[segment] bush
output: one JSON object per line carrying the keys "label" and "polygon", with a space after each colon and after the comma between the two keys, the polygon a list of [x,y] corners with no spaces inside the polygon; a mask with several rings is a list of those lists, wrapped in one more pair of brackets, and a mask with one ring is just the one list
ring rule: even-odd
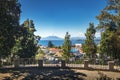
{"label": "bush", "polygon": [[98,76],[97,80],[115,80],[111,78],[104,74],[100,72],[98,72],[99,78]]}

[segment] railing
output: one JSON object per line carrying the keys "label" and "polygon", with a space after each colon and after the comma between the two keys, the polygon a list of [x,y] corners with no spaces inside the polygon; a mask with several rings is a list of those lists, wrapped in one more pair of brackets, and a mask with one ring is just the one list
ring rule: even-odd
{"label": "railing", "polygon": [[51,66],[49,67],[60,67],[61,65],[61,61],[59,60],[43,60],[43,66],[47,67]]}
{"label": "railing", "polygon": [[66,62],[66,67],[77,68],[83,68],[84,67],[83,63],[84,65],[84,60],[81,59],[81,60],[67,61]]}
{"label": "railing", "polygon": [[13,61],[10,59],[2,59],[1,62],[2,67],[13,67]]}
{"label": "railing", "polygon": [[38,60],[37,60],[34,58],[20,58],[18,62],[19,62],[20,66],[38,66]]}
{"label": "railing", "polygon": [[19,59],[9,60],[5,60],[2,62],[2,66],[3,68],[12,67],[31,67],[33,66],[38,67],[42,66],[40,67],[64,67],[77,68],[81,68],[90,69],[88,68],[97,69],[111,70],[115,69],[113,70],[119,70],[120,72],[120,63],[118,62],[114,62],[112,61],[104,63],[105,62],[99,63],[101,62],[96,63],[95,61],[93,62],[91,62],[87,60],[85,61],[86,60],[81,60],[67,61],[61,60],[63,61],[59,60],[46,60],[44,59],[40,61],[41,60],[37,60],[33,58],[17,58]]}
{"label": "railing", "polygon": [[119,70],[120,72],[120,62],[119,61],[115,61],[115,64],[114,69]]}
{"label": "railing", "polygon": [[89,62],[89,66],[90,68],[99,69],[109,69],[108,61],[103,60],[99,60],[99,61],[94,60]]}
{"label": "railing", "polygon": [[38,60],[37,60],[33,58],[18,58],[18,59],[10,60],[12,59],[6,59],[2,60],[2,67],[14,67],[15,63],[16,60],[18,61],[16,63],[18,63],[20,67],[31,66],[38,66]]}

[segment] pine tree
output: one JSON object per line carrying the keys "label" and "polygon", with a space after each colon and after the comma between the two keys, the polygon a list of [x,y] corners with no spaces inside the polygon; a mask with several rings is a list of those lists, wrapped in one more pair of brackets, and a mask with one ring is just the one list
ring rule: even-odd
{"label": "pine tree", "polygon": [[102,30],[101,37],[100,46],[100,50],[101,56],[105,55],[115,58],[115,55],[119,53],[116,52],[116,45],[115,45],[116,43],[114,37],[119,26],[120,26],[120,21],[119,23],[120,17],[119,18],[120,10],[120,0],[108,0],[107,6],[102,10],[100,15],[98,16],[97,17],[97,18],[99,21],[100,22],[97,28],[101,30]]}
{"label": "pine tree", "polygon": [[95,24],[91,23],[90,22],[89,27],[86,32],[85,35],[86,36],[85,43],[83,45],[83,53],[84,51],[89,58],[94,58],[97,50],[96,47],[96,45],[94,41],[96,31],[94,27],[94,25]]}
{"label": "pine tree", "polygon": [[114,46],[115,48],[114,43],[113,35],[114,37],[114,32],[107,30],[103,32],[101,36],[103,37],[101,37],[100,46],[100,53],[102,58],[106,55],[111,57],[111,59],[114,54],[115,49]]}
{"label": "pine tree", "polygon": [[48,43],[48,47],[50,48],[54,47],[54,45],[50,40]]}
{"label": "pine tree", "polygon": [[62,55],[65,60],[68,60],[70,56],[71,45],[70,36],[68,32],[66,32],[66,33],[63,45],[62,46],[63,51],[63,55]]}
{"label": "pine tree", "polygon": [[21,26],[22,30],[21,28],[22,32],[21,37],[22,37],[21,41],[22,51],[21,49],[18,55],[23,58],[26,58],[35,57],[35,55],[37,52],[38,46],[38,42],[40,39],[40,37],[39,36],[35,36],[34,33],[36,31],[35,28],[33,21],[33,20],[26,19],[28,20],[24,21],[23,25]]}
{"label": "pine tree", "polygon": [[119,59],[120,62],[120,27],[119,27],[116,32],[114,37],[115,45],[114,43],[116,54],[114,54],[115,59]]}

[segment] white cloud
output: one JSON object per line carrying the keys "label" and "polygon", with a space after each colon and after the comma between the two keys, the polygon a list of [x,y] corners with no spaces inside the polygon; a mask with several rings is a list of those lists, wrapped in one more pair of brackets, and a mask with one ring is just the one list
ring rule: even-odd
{"label": "white cloud", "polygon": [[72,36],[70,37],[85,37],[84,32],[86,31],[80,28],[74,29],[73,27],[69,28],[64,27],[64,29],[62,26],[62,29],[59,25],[57,29],[57,27],[55,28],[51,26],[40,26],[35,28],[38,30],[35,32],[35,35],[38,35],[42,37],[53,36],[57,36],[63,38],[64,38],[64,37],[66,33],[66,32],[70,32],[68,33]]}

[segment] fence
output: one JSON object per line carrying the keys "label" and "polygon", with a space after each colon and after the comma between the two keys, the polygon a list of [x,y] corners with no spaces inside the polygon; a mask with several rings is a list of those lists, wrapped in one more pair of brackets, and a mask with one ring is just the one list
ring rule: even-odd
{"label": "fence", "polygon": [[97,69],[112,70],[119,70],[120,72],[120,65],[118,61],[118,63],[113,61],[110,61],[106,63],[108,64],[102,63],[95,63],[97,62],[91,63],[90,61],[86,60],[82,60],[70,61],[60,60],[54,61],[46,60],[42,59],[44,60],[37,60],[33,58],[17,58],[12,61],[13,60],[7,60],[2,62],[2,66],[3,68],[14,67],[34,67],[32,66],[39,67],[55,67],[66,68],[70,67],[71,68],[77,68],[92,69]]}

